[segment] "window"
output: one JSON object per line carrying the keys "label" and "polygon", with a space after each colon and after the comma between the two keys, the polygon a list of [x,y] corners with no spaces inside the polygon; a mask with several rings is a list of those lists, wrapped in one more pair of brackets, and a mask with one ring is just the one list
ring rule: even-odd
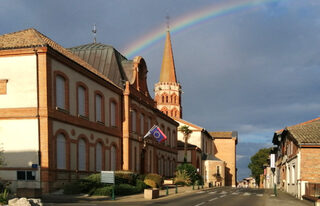
{"label": "window", "polygon": [[66,82],[65,78],[60,75],[57,75],[56,78],[56,96],[56,107],[63,109],[66,109]]}
{"label": "window", "polygon": [[149,173],[152,173],[152,152],[150,149],[149,154]]}
{"label": "window", "polygon": [[35,180],[36,174],[36,172],[34,171],[17,171],[17,180]]}
{"label": "window", "polygon": [[96,171],[101,171],[102,169],[102,145],[101,143],[97,143],[96,146]]}
{"label": "window", "polygon": [[57,169],[66,169],[66,140],[65,136],[61,133],[57,136],[56,142],[56,146],[57,162]]}
{"label": "window", "polygon": [[78,91],[78,114],[85,117],[88,116],[87,111],[88,111],[87,94],[87,90],[86,88],[82,86],[78,86],[77,93]]}
{"label": "window", "polygon": [[113,101],[111,101],[110,106],[110,123],[112,127],[116,127],[117,125],[117,103]]}
{"label": "window", "polygon": [[291,171],[292,176],[291,177],[291,183],[294,184],[295,184],[295,165],[293,165]]}
{"label": "window", "polygon": [[147,130],[151,129],[151,125],[152,121],[150,117],[147,119]]}
{"label": "window", "polygon": [[133,110],[131,112],[131,128],[132,132],[136,132],[136,112],[137,111]]}
{"label": "window", "polygon": [[110,157],[111,155],[111,171],[115,171],[116,169],[116,154],[117,156],[116,151],[116,147],[114,146],[112,146],[110,151],[111,153]]}
{"label": "window", "polygon": [[82,171],[86,170],[86,142],[82,139],[80,139],[78,143],[78,170],[82,170]]}
{"label": "window", "polygon": [[166,103],[168,103],[168,96],[166,96]]}
{"label": "window", "polygon": [[166,97],[162,96],[162,103],[164,103],[164,98]]}
{"label": "window", "polygon": [[95,117],[97,122],[103,122],[103,99],[101,95],[97,94],[95,96]]}
{"label": "window", "polygon": [[8,80],[6,79],[1,79],[0,82],[0,95],[7,94],[7,84]]}
{"label": "window", "polygon": [[145,131],[144,124],[144,114],[141,114],[140,117],[140,132],[143,136],[145,132],[144,129]]}
{"label": "window", "polygon": [[218,177],[219,175],[220,177],[220,166],[217,166],[217,173],[216,171]]}

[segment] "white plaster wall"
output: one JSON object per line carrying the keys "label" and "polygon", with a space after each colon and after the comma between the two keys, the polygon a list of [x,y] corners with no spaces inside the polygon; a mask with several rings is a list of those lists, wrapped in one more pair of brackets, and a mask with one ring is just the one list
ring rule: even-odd
{"label": "white plaster wall", "polygon": [[0,120],[0,146],[4,151],[4,155],[6,167],[31,167],[32,164],[38,164],[38,152],[39,148],[38,135],[38,119],[24,119],[22,120]]}
{"label": "white plaster wall", "polygon": [[37,107],[37,81],[36,58],[35,54],[28,56],[1,57],[0,58],[0,79],[7,79],[7,94],[3,95],[0,95],[0,108],[16,108],[33,107]]}

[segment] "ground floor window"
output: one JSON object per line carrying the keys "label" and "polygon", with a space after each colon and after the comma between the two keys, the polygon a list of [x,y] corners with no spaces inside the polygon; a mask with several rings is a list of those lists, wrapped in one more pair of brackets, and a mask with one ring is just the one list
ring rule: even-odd
{"label": "ground floor window", "polygon": [[36,174],[36,172],[34,171],[17,171],[17,180],[35,180]]}

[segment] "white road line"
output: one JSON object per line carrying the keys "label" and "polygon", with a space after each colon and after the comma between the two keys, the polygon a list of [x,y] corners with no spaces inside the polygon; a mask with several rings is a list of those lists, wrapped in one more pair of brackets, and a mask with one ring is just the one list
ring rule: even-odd
{"label": "white road line", "polygon": [[202,202],[196,205],[194,206],[199,206],[205,204],[205,202]]}
{"label": "white road line", "polygon": [[222,198],[226,196],[227,195],[221,195],[220,198]]}
{"label": "white road line", "polygon": [[256,194],[256,196],[262,197],[264,195],[262,194]]}
{"label": "white road line", "polygon": [[238,195],[240,193],[237,192],[233,192],[232,195]]}
{"label": "white road line", "polygon": [[209,194],[215,194],[217,192],[215,191],[213,192],[209,192]]}
{"label": "white road line", "polygon": [[205,193],[205,191],[200,191],[196,193],[199,193],[197,194]]}
{"label": "white road line", "polygon": [[251,195],[251,193],[246,192],[242,195],[247,196]]}
{"label": "white road line", "polygon": [[211,201],[218,199],[217,197],[215,198],[208,200]]}
{"label": "white road line", "polygon": [[223,191],[219,194],[227,194],[227,192],[225,191]]}

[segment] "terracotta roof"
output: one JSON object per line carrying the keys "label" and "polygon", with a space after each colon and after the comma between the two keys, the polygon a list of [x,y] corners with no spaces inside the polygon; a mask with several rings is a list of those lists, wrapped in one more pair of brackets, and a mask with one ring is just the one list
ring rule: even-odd
{"label": "terracotta roof", "polygon": [[302,123],[297,125],[291,126],[286,128],[292,135],[295,140],[300,144],[320,144],[320,120],[318,117],[317,119]]}
{"label": "terracotta roof", "polygon": [[[179,140],[177,142],[177,149],[180,150],[181,150],[181,147],[183,151],[184,147],[184,142]],[[197,149],[202,150],[199,148],[195,145],[188,143],[187,145],[187,149]]]}
{"label": "terracotta roof", "polygon": [[172,48],[171,42],[170,33],[171,32],[167,31],[165,44],[163,56],[162,65],[161,69],[159,82],[177,82],[176,77],[175,67]]}
{"label": "terracotta roof", "polygon": [[0,50],[11,49],[23,48],[42,47],[50,47],[68,58],[85,68],[91,72],[104,79],[115,86],[120,88],[104,75],[102,74],[96,69],[78,56],[73,54],[69,51],[52,40],[35,29],[33,28],[28,29],[12,33],[6,34],[0,36]]}

